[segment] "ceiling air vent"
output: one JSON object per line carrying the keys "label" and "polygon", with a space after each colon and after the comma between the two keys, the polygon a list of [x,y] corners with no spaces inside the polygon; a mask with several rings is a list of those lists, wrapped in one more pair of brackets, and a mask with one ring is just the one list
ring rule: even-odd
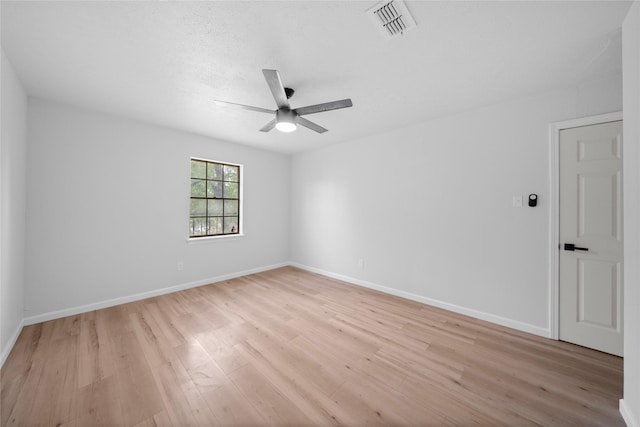
{"label": "ceiling air vent", "polygon": [[404,0],[388,0],[377,4],[365,12],[387,40],[401,35],[417,25],[410,14]]}

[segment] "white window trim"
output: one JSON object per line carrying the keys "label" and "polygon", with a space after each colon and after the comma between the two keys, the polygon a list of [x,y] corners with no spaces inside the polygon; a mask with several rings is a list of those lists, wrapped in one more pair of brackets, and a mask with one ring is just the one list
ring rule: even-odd
{"label": "white window trim", "polygon": [[227,241],[239,240],[245,237],[244,233],[239,234],[232,234],[215,236],[193,237],[187,237],[186,240],[189,245],[198,244],[206,244],[221,243]]}

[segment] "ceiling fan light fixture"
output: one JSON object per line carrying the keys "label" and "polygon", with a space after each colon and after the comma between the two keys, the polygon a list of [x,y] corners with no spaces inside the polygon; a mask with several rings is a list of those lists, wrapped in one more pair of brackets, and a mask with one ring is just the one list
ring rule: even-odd
{"label": "ceiling fan light fixture", "polygon": [[281,109],[276,112],[276,124],[275,126],[279,131],[287,133],[295,131],[297,129],[296,120],[296,113],[290,110]]}
{"label": "ceiling fan light fixture", "polygon": [[295,131],[297,127],[294,123],[284,122],[278,122],[275,127],[279,130],[279,131],[287,133]]}

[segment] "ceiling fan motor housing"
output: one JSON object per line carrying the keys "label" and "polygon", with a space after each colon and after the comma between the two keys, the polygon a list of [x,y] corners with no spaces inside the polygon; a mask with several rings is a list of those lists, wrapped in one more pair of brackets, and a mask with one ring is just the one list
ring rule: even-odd
{"label": "ceiling fan motor housing", "polygon": [[293,110],[285,108],[282,108],[276,111],[276,121],[279,122],[286,122],[295,123],[297,115]]}

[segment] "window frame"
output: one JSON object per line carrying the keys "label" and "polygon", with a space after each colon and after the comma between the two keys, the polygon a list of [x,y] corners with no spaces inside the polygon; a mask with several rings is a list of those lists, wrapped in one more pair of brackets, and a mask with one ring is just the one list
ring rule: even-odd
{"label": "window frame", "polygon": [[[189,157],[189,194],[188,237],[188,241],[193,242],[214,239],[231,239],[244,236],[243,211],[243,165],[241,164],[198,157]],[[205,179],[205,187],[208,187],[208,182],[211,181],[221,183],[222,189],[222,197],[209,197],[206,193],[206,188],[204,197],[194,197],[192,194],[192,184],[194,179],[201,179],[193,177],[192,164],[193,161],[204,162],[206,165]],[[209,234],[209,217],[208,213],[209,205],[209,200],[222,200],[222,215],[215,215],[210,217],[217,217],[222,218],[222,233],[216,234]],[[228,217],[237,217],[237,231],[224,233],[224,206],[226,200],[232,200],[238,203],[237,215],[229,215]],[[192,218],[204,218],[206,222],[205,226],[207,234],[199,235],[192,235]],[[224,182],[237,182],[237,198],[228,198],[224,197]],[[205,215],[192,215],[191,207],[193,199],[205,200]],[[209,179],[208,175],[209,169],[208,164],[220,165],[223,171],[222,180]],[[224,166],[234,167],[237,168],[237,181],[224,181]]]}

